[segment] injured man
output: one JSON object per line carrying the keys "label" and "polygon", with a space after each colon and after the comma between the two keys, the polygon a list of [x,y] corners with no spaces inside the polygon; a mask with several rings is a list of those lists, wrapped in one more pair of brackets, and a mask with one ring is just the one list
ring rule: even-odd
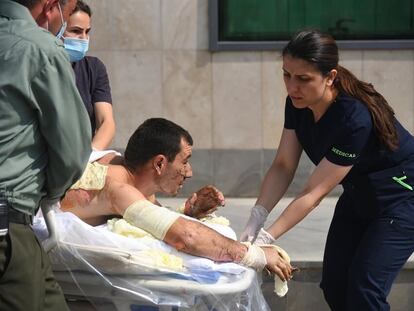
{"label": "injured man", "polygon": [[[193,255],[207,258],[219,262],[235,262],[255,269],[259,271],[265,268],[274,273],[284,282],[292,277],[292,269],[287,254],[277,247],[272,245],[257,246],[246,242],[241,243],[224,236],[200,222],[189,219],[181,214],[161,206],[157,201],[155,195],[159,193],[175,196],[182,187],[186,179],[192,177],[192,169],[189,162],[192,152],[192,138],[186,130],[171,121],[160,118],[151,118],[140,125],[130,138],[123,157],[114,156],[89,164],[81,179],[68,191],[61,204],[63,210],[73,213],[86,222],[92,224],[103,223],[108,217],[121,214],[127,222],[144,230],[180,251]],[[214,211],[219,206],[224,204],[224,197],[214,186],[208,186],[201,189],[187,200],[184,207],[184,214],[196,218],[201,218]]]}

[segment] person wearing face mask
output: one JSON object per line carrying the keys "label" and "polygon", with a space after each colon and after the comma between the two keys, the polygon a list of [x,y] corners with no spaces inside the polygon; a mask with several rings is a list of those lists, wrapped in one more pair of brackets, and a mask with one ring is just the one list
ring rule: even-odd
{"label": "person wearing face mask", "polygon": [[107,72],[104,64],[98,58],[91,56],[86,56],[89,46],[89,33],[91,29],[91,19],[92,13],[90,7],[83,1],[79,0],[68,21],[68,26],[65,31],[63,39],[65,48],[68,54],[74,70],[77,86],[89,115],[92,131],[92,148],[95,150],[101,150],[105,149],[110,145],[115,134],[115,123],[113,115],[112,100],[110,86]]}
{"label": "person wearing face mask", "polygon": [[86,166],[91,150],[89,136],[91,135],[88,123],[88,117],[71,72],[69,59],[59,38],[64,32],[66,21],[76,5],[76,0],[0,0],[0,187],[0,310],[68,310],[67,306],[61,290],[54,278],[47,255],[36,238],[30,226],[33,216],[39,208],[56,204],[74,182],[80,177]]}

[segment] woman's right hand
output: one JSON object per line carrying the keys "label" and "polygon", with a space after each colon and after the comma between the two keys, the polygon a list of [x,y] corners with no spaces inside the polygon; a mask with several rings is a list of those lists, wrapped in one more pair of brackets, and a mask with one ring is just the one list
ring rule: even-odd
{"label": "woman's right hand", "polygon": [[251,213],[248,221],[246,225],[239,238],[239,241],[248,241],[252,243],[256,238],[259,232],[259,231],[263,226],[266,220],[269,213],[266,209],[266,208],[260,205],[256,205],[251,209]]}

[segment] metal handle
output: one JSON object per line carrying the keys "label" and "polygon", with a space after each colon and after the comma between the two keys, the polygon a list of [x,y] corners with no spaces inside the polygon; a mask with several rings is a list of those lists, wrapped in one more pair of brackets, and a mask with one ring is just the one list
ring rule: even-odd
{"label": "metal handle", "polygon": [[60,208],[60,202],[58,201],[43,200],[40,205],[49,235],[48,238],[43,241],[42,244],[46,252],[48,252],[56,246],[59,238],[58,233],[56,226],[55,210]]}

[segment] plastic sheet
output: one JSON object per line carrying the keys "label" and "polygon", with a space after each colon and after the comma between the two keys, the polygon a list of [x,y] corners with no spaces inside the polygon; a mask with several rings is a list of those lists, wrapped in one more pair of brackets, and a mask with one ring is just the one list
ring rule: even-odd
{"label": "plastic sheet", "polygon": [[[160,306],[160,310],[269,310],[260,288],[256,273],[251,269],[232,263],[216,263],[207,259],[193,256],[177,251],[163,242],[147,236],[140,238],[129,238],[109,231],[107,226],[91,227],[70,213],[56,213],[54,220],[57,231],[57,244],[49,253],[56,278],[61,285],[65,295],[76,297],[82,296],[91,301],[109,301],[119,310],[139,310],[143,306]],[[44,219],[39,217],[35,219],[33,227],[40,240],[45,240],[48,234]],[[231,238],[235,237],[234,232],[228,227],[215,224],[207,224],[212,228]],[[97,309],[100,305],[94,304]]]}

